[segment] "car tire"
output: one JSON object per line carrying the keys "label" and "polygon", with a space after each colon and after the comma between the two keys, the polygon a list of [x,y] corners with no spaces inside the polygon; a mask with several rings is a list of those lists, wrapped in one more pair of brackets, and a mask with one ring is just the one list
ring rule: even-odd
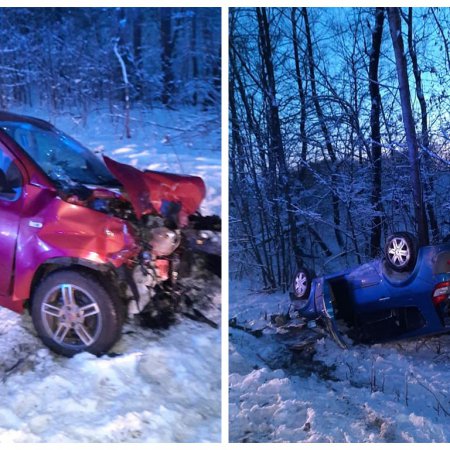
{"label": "car tire", "polygon": [[398,272],[405,272],[411,270],[415,265],[417,257],[417,245],[416,240],[412,234],[407,232],[398,232],[388,237],[385,246],[384,253],[388,267]]}
{"label": "car tire", "polygon": [[292,296],[291,296],[294,300],[298,299],[299,300],[308,298],[311,288],[312,277],[309,271],[303,268],[298,269],[293,278],[292,285]]}
{"label": "car tire", "polygon": [[33,323],[38,335],[46,346],[55,352],[69,357],[81,352],[86,351],[96,355],[101,355],[107,352],[120,338],[124,318],[123,305],[116,296],[108,291],[98,278],[89,273],[72,270],[60,270],[52,273],[42,280],[35,290],[32,297],[31,312]]}

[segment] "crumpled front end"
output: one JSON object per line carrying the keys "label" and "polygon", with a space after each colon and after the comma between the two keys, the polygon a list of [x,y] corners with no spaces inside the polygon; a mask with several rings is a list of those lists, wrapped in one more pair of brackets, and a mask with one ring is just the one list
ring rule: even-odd
{"label": "crumpled front end", "polygon": [[205,197],[206,193],[205,183],[200,177],[150,171],[143,172],[129,165],[120,163],[104,156],[105,165],[123,186],[136,213],[138,219],[147,214],[158,214],[171,219],[176,223],[183,227],[187,225],[189,215],[196,213]]}
{"label": "crumpled front end", "polygon": [[145,173],[124,164],[117,163],[104,157],[108,167],[123,186],[125,193],[118,186],[104,187],[70,183],[58,185],[56,189],[28,185],[26,195],[27,200],[21,221],[16,257],[16,276],[12,302],[20,312],[24,300],[30,297],[34,281],[47,272],[41,268],[79,265],[106,273],[125,301],[131,314],[138,314],[148,310],[159,312],[163,309],[173,312],[183,295],[178,278],[190,276],[193,267],[200,257],[207,261],[202,267],[212,267],[215,274],[220,273],[220,217],[202,217],[197,211],[205,195],[205,186],[202,178],[152,172]]}

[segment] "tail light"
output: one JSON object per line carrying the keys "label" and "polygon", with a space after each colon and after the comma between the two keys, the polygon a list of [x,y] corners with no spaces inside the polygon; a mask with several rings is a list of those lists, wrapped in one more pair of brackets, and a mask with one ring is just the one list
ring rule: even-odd
{"label": "tail light", "polygon": [[434,305],[437,306],[441,304],[441,303],[449,298],[450,294],[450,281],[445,281],[447,282],[442,282],[437,284],[435,287],[432,300]]}

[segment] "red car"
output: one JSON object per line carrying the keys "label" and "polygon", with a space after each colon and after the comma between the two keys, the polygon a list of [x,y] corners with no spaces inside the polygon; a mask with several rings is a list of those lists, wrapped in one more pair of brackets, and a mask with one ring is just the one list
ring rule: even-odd
{"label": "red car", "polygon": [[128,313],[157,312],[158,299],[163,295],[167,301],[173,292],[182,266],[189,266],[189,253],[191,248],[220,256],[219,221],[203,217],[197,211],[206,193],[202,178],[147,171],[143,172],[105,157],[103,162],[79,143],[42,120],[0,111],[0,305],[20,313],[28,306],[38,335],[55,352],[70,356],[81,351],[103,354],[120,338],[122,325]]}

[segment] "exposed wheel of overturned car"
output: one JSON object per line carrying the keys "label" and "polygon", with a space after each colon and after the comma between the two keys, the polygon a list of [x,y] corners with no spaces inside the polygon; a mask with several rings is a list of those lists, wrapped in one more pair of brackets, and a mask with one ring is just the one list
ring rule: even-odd
{"label": "exposed wheel of overturned car", "polygon": [[60,270],[52,273],[42,280],[34,292],[32,299],[31,314],[38,335],[47,346],[54,351],[65,356],[71,356],[84,350],[97,355],[103,354],[109,350],[120,337],[124,318],[123,307],[117,298],[111,293],[94,277],[88,273],[71,270]]}
{"label": "exposed wheel of overturned car", "polygon": [[292,286],[293,289],[292,294],[293,299],[303,299],[308,298],[310,292],[312,279],[313,278],[307,269],[303,268],[299,268],[295,274],[293,279]]}
{"label": "exposed wheel of overturned car", "polygon": [[416,240],[412,234],[407,232],[397,232],[388,237],[385,246],[385,254],[387,265],[394,270],[398,272],[403,272],[411,270],[415,265],[417,257],[417,245]]}

